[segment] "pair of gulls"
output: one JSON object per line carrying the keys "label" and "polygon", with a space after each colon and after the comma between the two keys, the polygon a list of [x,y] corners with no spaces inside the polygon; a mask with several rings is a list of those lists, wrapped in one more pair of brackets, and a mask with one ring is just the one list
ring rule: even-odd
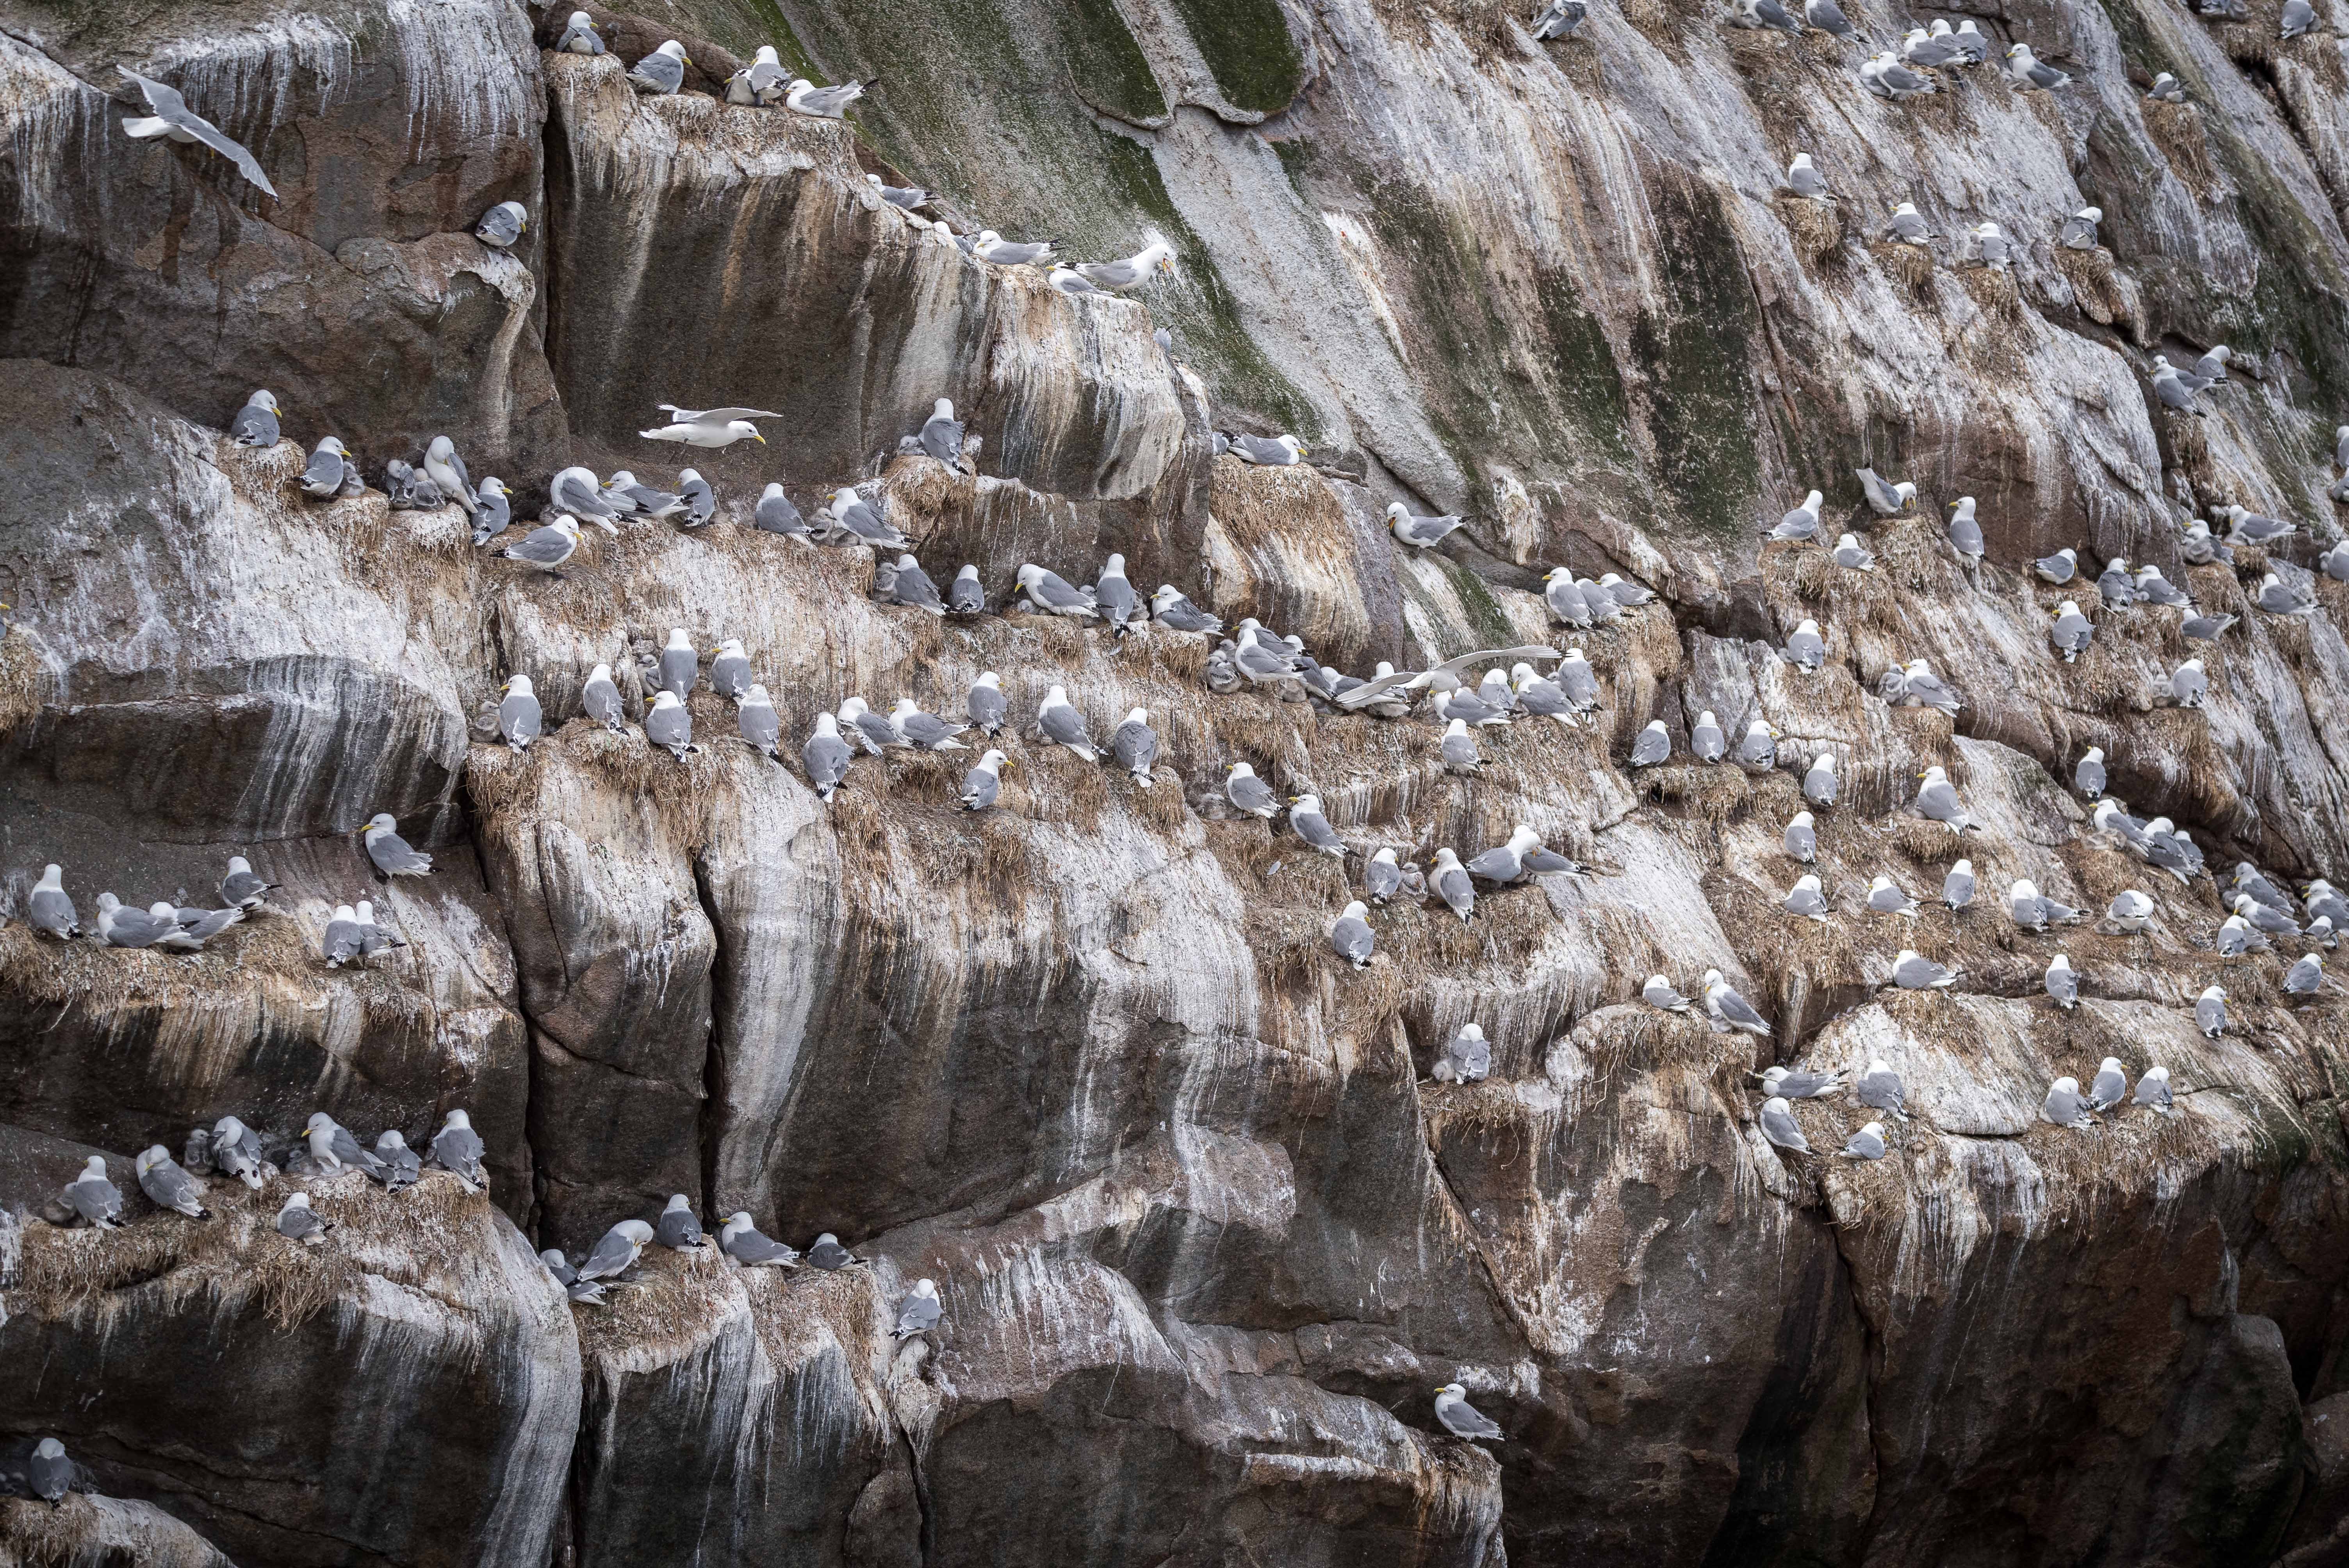
{"label": "pair of gulls", "polygon": [[[1883,517],[1898,517],[1916,510],[1918,489],[1914,481],[1889,481],[1870,467],[1863,467],[1853,471],[1861,483],[1864,500],[1870,511]],[[1778,524],[1769,531],[1769,539],[1797,542],[1812,539],[1819,528],[1824,497],[1820,490],[1809,490],[1801,504],[1783,515]]]}

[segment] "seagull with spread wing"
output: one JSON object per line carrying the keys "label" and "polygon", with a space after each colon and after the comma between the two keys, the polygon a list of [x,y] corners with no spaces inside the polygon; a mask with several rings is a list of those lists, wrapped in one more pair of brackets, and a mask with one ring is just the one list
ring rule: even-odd
{"label": "seagull with spread wing", "polygon": [[694,410],[666,404],[656,406],[671,416],[671,423],[638,432],[643,438],[678,442],[700,448],[723,449],[746,437],[765,444],[765,438],[750,421],[761,418],[781,418],[773,411],[735,407]]}
{"label": "seagull with spread wing", "polygon": [[1559,651],[1546,645],[1529,645],[1505,649],[1485,650],[1461,655],[1422,672],[1398,671],[1377,676],[1340,694],[1336,699],[1337,707],[1351,712],[1375,702],[1429,689],[1448,693],[1459,690],[1463,686],[1462,673],[1471,665],[1487,662],[1563,658]]}

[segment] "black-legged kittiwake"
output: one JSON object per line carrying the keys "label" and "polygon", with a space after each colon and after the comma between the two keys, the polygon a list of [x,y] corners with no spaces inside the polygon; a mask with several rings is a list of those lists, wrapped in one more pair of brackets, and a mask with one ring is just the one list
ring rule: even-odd
{"label": "black-legged kittiwake", "polygon": [[135,139],[167,138],[176,142],[204,145],[230,160],[245,179],[274,199],[277,195],[257,159],[241,144],[221,132],[212,123],[190,110],[179,90],[124,67],[117,67],[140,88],[150,112],[148,117],[127,117],[120,124],[125,133]]}
{"label": "black-legged kittiwake", "polygon": [[165,1146],[155,1143],[140,1154],[134,1164],[135,1176],[141,1189],[158,1207],[198,1219],[210,1219],[212,1213],[202,1204],[202,1185],[173,1160]]}

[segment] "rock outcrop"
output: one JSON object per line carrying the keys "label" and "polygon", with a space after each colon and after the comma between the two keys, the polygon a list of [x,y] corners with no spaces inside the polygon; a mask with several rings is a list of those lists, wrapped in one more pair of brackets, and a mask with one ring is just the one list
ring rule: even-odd
{"label": "rock outcrop", "polygon": [[[194,23],[0,5],[0,94],[17,129],[0,186],[0,593],[13,607],[0,653],[0,1442],[57,1435],[89,1479],[61,1508],[0,1499],[0,1562],[357,1563],[2322,1563],[2349,1537],[2340,1413],[2349,1268],[2348,1008],[2282,991],[2292,956],[2212,952],[2238,860],[2282,884],[2349,872],[2349,592],[2313,565],[2338,536],[2325,459],[2349,397],[2346,77],[2333,43],[2140,0],[1978,16],[2077,78],[2026,96],[1985,66],[1899,105],[1864,93],[1851,46],[1633,0],[1543,46],[1491,0],[1088,0],[592,12],[614,55],[542,53],[562,24],[490,1],[237,5]],[[1233,623],[1253,615],[1350,674],[1522,644],[1579,645],[1601,686],[1596,715],[1481,730],[1476,776],[1447,773],[1432,727],[1204,681],[1213,638],[1014,612],[1021,562],[1089,583],[1109,552]],[[299,494],[307,450],[339,434],[371,480],[444,432],[533,520],[561,465],[711,480],[719,521],[594,528],[558,577],[472,546],[463,514]],[[982,670],[1002,676],[1012,768],[991,810],[957,809],[968,751],[862,757],[827,805],[797,761],[814,718],[853,695],[956,717]],[[1481,892],[1475,922],[1401,899],[1372,911],[1377,955],[1358,973],[1328,943],[1371,851],[1473,855],[1525,824],[1588,870]],[[811,546],[749,526],[770,480],[802,505],[869,480],[937,582],[976,562],[994,609],[949,620],[874,599],[874,551]],[[78,901],[205,903],[232,853],[281,887],[197,955],[53,941],[21,918],[47,861]],[[686,758],[644,744],[656,653],[679,626],[699,650],[740,637],[782,720],[782,762],[739,742],[733,703],[698,688]],[[311,1111],[419,1147],[461,1106],[487,1145],[486,1195],[438,1171],[399,1193],[317,1169],[295,1140]],[[1180,270],[1135,297],[1075,296],[962,253],[944,223],[1110,255],[1164,233]],[[129,1160],[233,1113],[264,1136],[264,1187],[212,1174],[201,1221],[146,1202]],[[535,1251],[585,1251],[682,1192],[714,1237],[568,1305]],[[1908,1115],[1804,1099],[1805,1157],[1764,1139],[1754,1075],[1780,1061],[1852,1076],[1880,1057],[1904,1076]],[[120,65],[165,77],[262,160],[274,201],[205,150],[121,136]],[[726,106],[710,94],[765,42],[796,71],[882,80],[848,123]],[[2093,824],[2071,769],[2093,745],[2129,808],[2189,830],[2217,875],[2175,881]],[[2123,1108],[2084,1133],[2040,1118],[2049,1082],[2167,1067],[2178,1114]],[[1053,685],[1106,737],[1142,707],[1162,742],[1148,785],[1031,729]],[[1352,854],[1337,860],[1225,801],[1226,765],[1245,759],[1283,796],[1313,790]],[[2099,607],[2095,570],[2147,559],[2234,627],[2189,644],[2171,610]],[[793,1246],[832,1231],[862,1260],[838,1272],[743,1268],[713,1244],[736,1211]],[[760,440],[709,452],[644,441],[657,402],[771,408]],[[1573,631],[1539,597],[1553,565],[1645,583],[1656,602]],[[1810,487],[1876,553],[1868,573],[1759,535]],[[2226,564],[2187,564],[2182,526],[2235,502],[2297,527]],[[1761,1037],[1643,1005],[1651,972],[1694,996],[1713,968],[1771,1021]],[[2004,271],[1882,238],[1901,200],[1950,237],[1990,219],[2014,242]],[[67,1228],[44,1211],[93,1152],[127,1195],[125,1229]],[[2147,377],[2226,338],[2238,356],[2199,416],[2163,411]],[[331,911],[365,897],[404,946],[332,968],[318,954]],[[1769,767],[1691,761],[1703,713],[1775,731]],[[901,449],[941,396],[969,423],[973,473]],[[1806,869],[1781,843],[1818,756],[1841,777]],[[485,717],[512,673],[533,679],[546,734],[517,752]],[[1313,460],[1266,469],[1214,452],[1223,428],[1294,430]],[[697,60],[681,96],[636,94],[625,67],[669,35]],[[435,868],[382,879],[352,831],[383,811]],[[1921,657],[1964,701],[1955,715],[1887,699],[1884,671]],[[254,386],[278,393],[285,440],[245,449],[221,428]],[[1457,1381],[1504,1437],[1471,1444],[1435,1422],[1433,1389]],[[1429,552],[1386,532],[1392,500],[1470,520]],[[2023,878],[2091,923],[2026,934],[2003,911]],[[1489,1078],[1437,1081],[1444,1045],[1473,1020],[1492,1045]],[[1936,765],[1975,820],[1961,834],[1909,810]],[[1917,481],[1913,511],[1866,511],[1858,467]],[[1961,562],[1939,521],[1974,495],[1989,557]],[[1902,947],[1960,971],[1948,993],[1895,987]],[[465,232],[504,199],[532,217],[511,253]],[[2096,621],[2076,665],[2048,645],[2064,596]],[[272,1223],[295,1189],[335,1228],[307,1246]],[[936,1282],[940,1325],[892,1334],[915,1280]],[[1810,868],[1834,907],[1819,926],[1778,908]],[[582,713],[599,663],[623,695],[617,732]],[[1795,151],[1813,153],[1834,204],[1780,190]],[[2314,596],[2310,616],[2255,607],[2265,572]],[[2092,923],[2127,888],[2156,905],[2141,933]],[[2058,250],[2061,217],[2094,202],[2102,247]],[[1863,908],[1878,874],[1924,902],[1913,919]],[[2161,695],[2186,656],[2209,666],[2204,707]],[[883,201],[872,174],[939,192],[922,216]],[[2076,1011],[2042,993],[2056,951],[2083,976]],[[1961,912],[1930,897],[1961,856],[1981,890]],[[2031,562],[2064,544],[2087,575],[2058,590]],[[1661,718],[1674,755],[1635,771],[1631,740]],[[1782,652],[1806,617],[1827,648],[1814,674]],[[2192,1005],[2217,981],[2233,1024],[2206,1038]],[[1836,1155],[1872,1119],[1888,1158]]]}

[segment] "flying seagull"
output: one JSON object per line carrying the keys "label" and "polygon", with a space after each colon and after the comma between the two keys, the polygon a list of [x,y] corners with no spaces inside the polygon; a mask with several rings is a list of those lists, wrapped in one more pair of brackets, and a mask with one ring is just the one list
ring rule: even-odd
{"label": "flying seagull", "polygon": [[274,199],[277,194],[256,158],[241,144],[222,134],[209,121],[189,110],[180,91],[169,86],[121,67],[122,74],[141,88],[151,117],[129,117],[121,122],[125,134],[139,139],[165,137],[176,142],[205,145],[230,160],[247,180]]}

